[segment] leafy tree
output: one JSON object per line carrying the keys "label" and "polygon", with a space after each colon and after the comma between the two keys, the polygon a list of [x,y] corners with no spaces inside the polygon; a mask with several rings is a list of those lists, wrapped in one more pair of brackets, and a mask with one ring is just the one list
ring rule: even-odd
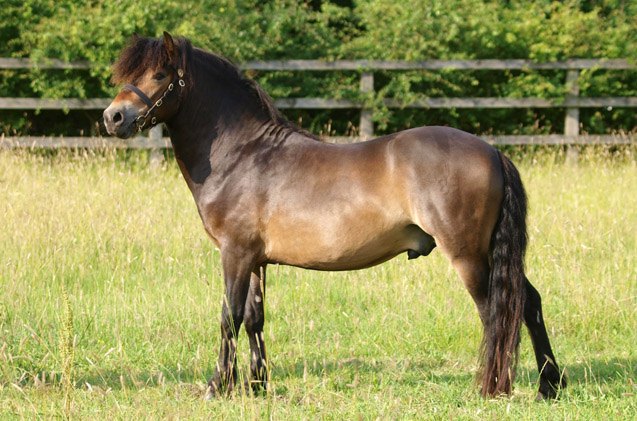
{"label": "leafy tree", "polygon": [[[0,11],[0,57],[30,57],[37,62],[49,57],[71,61],[86,60],[92,65],[90,70],[56,70],[0,71],[0,96],[81,97],[111,97],[117,89],[109,83],[110,65],[132,33],[158,37],[164,30],[190,38],[196,46],[218,52],[237,62],[258,59],[372,59],[395,60],[510,58],[550,61],[571,58],[637,58],[637,2],[614,0],[549,1],[513,0],[505,2],[486,0],[310,0],[196,0],[182,3],[175,0],[138,1],[128,0],[6,0]],[[251,74],[275,97],[327,97],[364,99],[374,107],[378,133],[424,124],[448,124],[478,133],[535,133],[562,132],[563,109],[533,110],[387,110],[379,99],[390,96],[406,103],[421,97],[450,96],[495,96],[563,98],[565,94],[565,71],[409,71],[375,73],[376,97],[360,97],[357,72],[255,72]],[[100,112],[71,112],[63,119],[57,112],[2,112],[0,124],[4,133],[49,133],[70,134],[95,132]],[[580,84],[582,96],[637,96],[637,71],[582,71]],[[288,111],[287,115],[315,132],[344,134],[352,131],[358,116],[357,110]],[[583,130],[598,133],[616,130],[635,130],[637,120],[633,109],[595,110],[582,110]]]}

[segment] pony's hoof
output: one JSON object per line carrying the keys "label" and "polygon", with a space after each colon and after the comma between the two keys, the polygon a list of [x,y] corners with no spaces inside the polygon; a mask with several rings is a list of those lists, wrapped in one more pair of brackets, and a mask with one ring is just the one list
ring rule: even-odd
{"label": "pony's hoof", "polygon": [[558,399],[560,391],[567,387],[566,379],[563,375],[562,378],[557,381],[553,383],[549,382],[541,383],[538,393],[536,397],[536,401],[544,401]]}
{"label": "pony's hoof", "polygon": [[206,388],[206,393],[204,397],[204,401],[209,401],[215,398],[219,395],[216,389],[216,386],[212,385],[208,385],[207,390]]}
{"label": "pony's hoof", "polygon": [[251,392],[255,395],[259,395],[266,392],[267,388],[267,381],[263,380],[245,380],[244,385],[244,390],[249,393]]}
{"label": "pony's hoof", "polygon": [[205,396],[205,400],[209,400],[214,398],[225,397],[230,396],[233,391],[235,385],[234,378],[236,378],[236,374],[234,373],[225,376],[216,371],[212,378],[208,381],[208,385]]}
{"label": "pony's hoof", "polygon": [[224,386],[223,384],[220,385],[217,381],[211,380],[208,385],[204,399],[206,401],[227,396],[229,396],[232,391],[231,385]]}
{"label": "pony's hoof", "polygon": [[548,401],[557,399],[558,395],[558,390],[560,389],[552,386],[548,386],[543,388],[541,387],[537,394],[535,399],[537,402]]}

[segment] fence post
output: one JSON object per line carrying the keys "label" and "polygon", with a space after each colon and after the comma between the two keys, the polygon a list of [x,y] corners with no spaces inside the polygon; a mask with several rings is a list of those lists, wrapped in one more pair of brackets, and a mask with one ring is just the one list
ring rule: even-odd
{"label": "fence post", "polygon": [[[374,136],[373,115],[373,110],[366,108],[361,109],[359,128],[359,134],[362,140],[366,140],[371,138]],[[374,91],[374,77],[372,72],[363,72],[360,81],[360,93],[366,94]]]}
{"label": "fence post", "polygon": [[[566,110],[564,134],[568,138],[578,137],[579,133],[579,108],[575,107],[568,107]],[[579,94],[579,85],[578,81],[579,77],[579,70],[567,70],[566,83],[567,93],[566,98],[569,99],[577,98]],[[577,145],[567,145],[566,154],[566,159],[570,162],[577,162],[579,151]]]}
{"label": "fence post", "polygon": [[[149,165],[151,169],[155,168],[160,167],[164,160],[163,149],[156,147],[152,147],[149,154]],[[158,124],[158,125],[150,129],[148,134],[151,144],[155,145],[160,143],[163,136],[163,131],[162,124]]]}

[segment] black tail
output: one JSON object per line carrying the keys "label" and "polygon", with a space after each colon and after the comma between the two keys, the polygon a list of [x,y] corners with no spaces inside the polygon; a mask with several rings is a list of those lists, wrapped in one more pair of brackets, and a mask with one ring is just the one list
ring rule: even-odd
{"label": "black tail", "polygon": [[491,239],[490,264],[491,262],[488,296],[488,317],[486,321],[483,346],[482,389],[483,397],[511,393],[517,361],[520,329],[524,311],[525,295],[524,257],[527,244],[526,222],[527,202],[526,196],[519,173],[511,161],[499,152],[503,172],[504,190],[501,212]]}

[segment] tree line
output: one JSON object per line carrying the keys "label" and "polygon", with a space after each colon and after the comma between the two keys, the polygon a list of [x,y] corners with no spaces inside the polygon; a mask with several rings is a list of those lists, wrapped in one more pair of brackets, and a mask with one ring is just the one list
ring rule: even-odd
{"label": "tree line", "polygon": [[[185,2],[174,0],[140,1],[136,0],[5,0],[0,12],[0,57],[28,57],[36,61],[49,57],[70,61],[87,60],[93,65],[87,70],[61,70],[41,69],[0,71],[0,97],[88,98],[112,96],[117,89],[110,82],[110,65],[132,34],[159,36],[164,30],[191,39],[193,45],[222,54],[238,64],[249,60],[316,59],[330,60],[347,59],[412,60],[441,59],[527,59],[543,62],[575,58],[637,58],[637,2],[626,0],[505,1],[485,0],[197,0]],[[363,99],[372,105],[378,134],[426,124],[449,125],[480,134],[541,134],[562,132],[564,109],[503,109],[481,110],[387,109],[379,99],[387,97],[409,102],[422,97],[476,97],[485,96],[563,98],[566,94],[565,70],[457,71],[376,71],[374,98],[360,98],[358,72],[254,72],[250,73],[274,98],[307,97]],[[99,111],[0,111],[0,125],[5,135],[50,134],[78,135],[98,133]],[[637,96],[637,70],[593,70],[580,73],[580,96]],[[286,110],[287,117],[315,133],[333,135],[355,134],[358,110]],[[634,109],[583,109],[580,118],[583,132],[603,134],[619,130],[634,131],[637,127]]]}

